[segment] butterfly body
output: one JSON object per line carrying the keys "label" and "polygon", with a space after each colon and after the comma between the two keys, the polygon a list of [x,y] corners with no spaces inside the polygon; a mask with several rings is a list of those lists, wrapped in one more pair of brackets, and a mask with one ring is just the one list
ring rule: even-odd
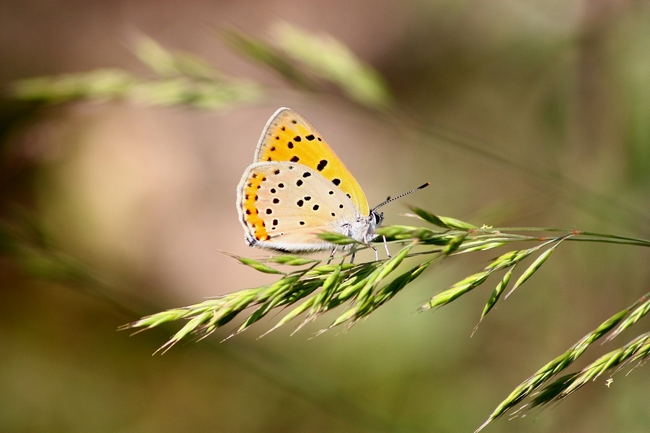
{"label": "butterfly body", "polygon": [[287,108],[280,108],[270,119],[264,129],[256,150],[254,161],[245,171],[237,189],[237,202],[240,221],[244,229],[246,242],[251,246],[288,253],[295,252],[311,252],[336,248],[336,246],[321,239],[318,233],[331,232],[342,234],[368,245],[375,236],[374,230],[382,221],[383,215],[369,209],[365,195],[358,183],[316,130],[299,114]]}

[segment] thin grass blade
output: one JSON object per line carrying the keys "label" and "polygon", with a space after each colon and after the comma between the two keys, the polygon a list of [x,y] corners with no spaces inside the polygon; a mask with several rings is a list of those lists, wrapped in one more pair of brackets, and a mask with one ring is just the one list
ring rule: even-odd
{"label": "thin grass blade", "polygon": [[446,227],[454,229],[465,230],[476,230],[479,228],[474,225],[454,218],[448,217],[439,216],[439,218],[443,223]]}
{"label": "thin grass blade", "polygon": [[409,205],[409,209],[416,215],[423,220],[432,224],[439,227],[449,229],[447,228],[451,228],[445,224],[442,219],[435,215],[423,209]]}
{"label": "thin grass blade", "polygon": [[550,256],[560,243],[558,242],[557,244],[543,252],[524,272],[518,279],[515,283],[510,291],[505,295],[505,300],[519,287],[533,275],[543,264]]}
{"label": "thin grass blade", "polygon": [[636,302],[632,307],[628,308],[628,310],[632,310],[628,317],[626,317],[612,333],[607,337],[606,342],[610,341],[637,322],[647,314],[650,310],[650,293],[647,293]]}
{"label": "thin grass blade", "polygon": [[239,261],[239,262],[260,272],[270,274],[277,274],[282,275],[284,273],[265,264],[259,261],[252,259],[235,255],[234,254],[226,253],[228,255],[234,258]]}
{"label": "thin grass blade", "polygon": [[444,256],[448,256],[452,254],[459,249],[459,248],[463,243],[468,236],[468,232],[464,232],[459,235],[452,238],[450,242],[444,247],[441,253]]}
{"label": "thin grass blade", "polygon": [[273,256],[268,259],[268,262],[280,264],[290,266],[300,266],[312,263],[316,263],[320,260],[312,259],[308,259],[308,258],[289,255],[281,255],[277,256]]}
{"label": "thin grass blade", "polygon": [[469,276],[462,280],[456,283],[450,288],[434,296],[424,305],[419,309],[422,311],[442,306],[449,303],[480,285],[488,278],[492,271],[482,271]]}
{"label": "thin grass blade", "polygon": [[627,310],[623,310],[602,323],[598,328],[583,337],[568,350],[544,366],[515,388],[505,400],[501,402],[488,418],[474,433],[481,431],[486,425],[500,417],[519,403],[554,376],[568,367],[586,351],[589,346],[613,329],[627,314]]}
{"label": "thin grass blade", "polygon": [[532,407],[540,405],[544,405],[562,400],[588,383],[595,380],[604,373],[615,368],[620,369],[624,364],[635,361],[642,361],[646,359],[650,356],[650,333],[645,333],[640,335],[624,346],[616,350],[610,352],[602,356],[579,372],[571,375],[560,378],[548,385],[532,402]]}
{"label": "thin grass blade", "polygon": [[514,270],[516,266],[512,266],[507,272],[502,279],[498,284],[492,293],[482,312],[479,322],[483,320],[483,319],[488,313],[495,305],[499,299],[501,295],[507,286]]}
{"label": "thin grass blade", "polygon": [[359,244],[361,243],[352,238],[338,233],[325,232],[323,233],[318,233],[318,237],[323,240],[330,243],[337,245],[346,245]]}

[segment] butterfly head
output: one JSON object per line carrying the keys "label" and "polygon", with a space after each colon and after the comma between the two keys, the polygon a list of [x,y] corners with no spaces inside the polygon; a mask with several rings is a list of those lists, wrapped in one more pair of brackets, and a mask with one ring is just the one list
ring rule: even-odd
{"label": "butterfly head", "polygon": [[370,220],[373,227],[377,227],[380,226],[383,221],[384,217],[384,216],[383,212],[376,212],[374,208],[373,210],[370,211]]}

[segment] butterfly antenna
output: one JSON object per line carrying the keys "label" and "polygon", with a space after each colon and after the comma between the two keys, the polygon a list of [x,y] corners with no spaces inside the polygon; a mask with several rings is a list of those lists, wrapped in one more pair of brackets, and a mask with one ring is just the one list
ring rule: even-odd
{"label": "butterfly antenna", "polygon": [[392,198],[388,198],[387,200],[373,208],[372,211],[374,211],[387,204],[401,198],[419,190],[425,188],[430,185],[430,181],[418,187]]}

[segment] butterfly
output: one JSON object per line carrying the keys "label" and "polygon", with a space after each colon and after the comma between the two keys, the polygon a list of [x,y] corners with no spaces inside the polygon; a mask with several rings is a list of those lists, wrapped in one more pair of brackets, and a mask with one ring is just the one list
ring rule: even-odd
{"label": "butterfly", "polygon": [[[254,163],[247,167],[237,188],[237,207],[240,221],[245,233],[245,240],[249,246],[285,253],[305,253],[332,249],[332,257],[338,248],[350,248],[337,246],[320,238],[318,233],[329,232],[338,233],[349,237],[373,249],[378,260],[377,250],[369,243],[376,237],[375,230],[383,221],[383,213],[376,212],[378,208],[409,193],[402,194],[370,210],[365,194],[356,180],[315,128],[303,116],[288,108],[280,108],[270,118],[263,131],[255,152]],[[409,192],[425,187],[428,183]]]}

